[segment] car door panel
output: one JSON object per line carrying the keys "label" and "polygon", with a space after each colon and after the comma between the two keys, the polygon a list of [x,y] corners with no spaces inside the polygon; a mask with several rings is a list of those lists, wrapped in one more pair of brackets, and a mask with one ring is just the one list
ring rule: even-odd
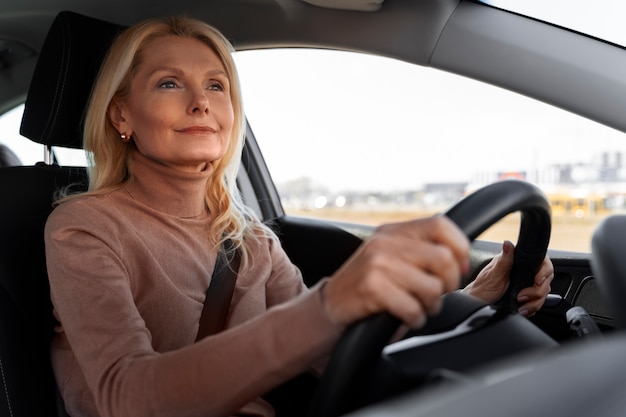
{"label": "car door panel", "polygon": [[292,216],[283,216],[269,223],[276,232],[288,256],[301,270],[306,284],[310,287],[323,278],[331,275],[358,247],[362,243],[362,239],[338,225],[325,221]]}

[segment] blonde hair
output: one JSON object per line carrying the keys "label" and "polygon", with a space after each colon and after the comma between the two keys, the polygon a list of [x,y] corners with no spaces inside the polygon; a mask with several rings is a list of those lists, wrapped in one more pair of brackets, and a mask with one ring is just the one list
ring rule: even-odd
{"label": "blonde hair", "polygon": [[[205,201],[209,210],[213,215],[210,232],[218,246],[228,239],[234,241],[234,248],[241,250],[243,267],[248,266],[251,256],[245,242],[249,239],[256,240],[261,236],[275,238],[274,234],[258,220],[252,211],[244,205],[236,185],[236,178],[240,163],[245,136],[245,121],[240,84],[232,53],[234,49],[228,40],[216,29],[202,21],[183,17],[172,17],[147,20],[125,30],[116,38],[103,63],[92,91],[86,115],[84,131],[84,146],[87,154],[89,178],[89,189],[84,195],[104,194],[122,186],[129,178],[128,162],[130,153],[134,148],[132,141],[126,143],[120,140],[120,135],[109,120],[108,109],[113,99],[125,100],[130,93],[130,85],[141,59],[141,54],[146,45],[155,39],[168,36],[177,36],[197,39],[209,46],[217,55],[223,64],[231,86],[230,91],[234,115],[234,123],[228,147],[223,157],[215,164],[206,186]],[[65,197],[61,202],[74,197]]]}

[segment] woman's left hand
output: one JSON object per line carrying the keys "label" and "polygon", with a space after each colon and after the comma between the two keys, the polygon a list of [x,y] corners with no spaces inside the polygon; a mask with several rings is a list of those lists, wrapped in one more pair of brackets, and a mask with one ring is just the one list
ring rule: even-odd
{"label": "woman's left hand", "polygon": [[[474,281],[467,286],[463,292],[478,298],[488,303],[492,304],[499,300],[507,290],[509,283],[509,274],[513,264],[514,254],[514,244],[506,240],[503,244],[502,252],[493,258],[489,264],[482,269]],[[551,283],[554,277],[554,268],[550,259],[546,256],[534,278],[534,285],[530,287],[525,288],[519,292],[517,299],[520,305],[518,312],[527,317],[533,316],[543,305],[547,296],[551,290]]]}

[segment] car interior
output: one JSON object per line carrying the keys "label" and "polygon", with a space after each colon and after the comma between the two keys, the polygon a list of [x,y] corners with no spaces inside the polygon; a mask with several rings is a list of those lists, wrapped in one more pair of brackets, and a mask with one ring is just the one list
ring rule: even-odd
{"label": "car interior", "polygon": [[[489,186],[461,201],[447,212],[472,240],[472,272],[462,279],[467,284],[498,251],[500,244],[475,240],[479,233],[511,212],[523,212],[517,253],[532,253],[519,265],[535,267],[547,252],[556,267],[552,290],[542,310],[530,320],[511,313],[509,306],[489,306],[455,293],[447,295],[443,312],[418,331],[406,333],[401,345],[386,345],[399,326],[397,320],[381,315],[352,329],[342,339],[321,381],[295,381],[281,393],[309,411],[311,417],[349,415],[355,417],[388,416],[510,415],[612,415],[626,405],[621,389],[606,389],[624,385],[624,372],[622,327],[626,316],[621,301],[626,290],[620,279],[626,272],[619,262],[624,232],[624,218],[605,223],[594,237],[594,255],[548,249],[550,234],[550,207],[544,196],[528,183],[513,181]],[[242,50],[281,46],[314,46],[368,52],[465,75],[532,96],[626,132],[622,110],[626,105],[626,55],[622,48],[473,1],[442,0],[370,2],[366,1],[345,2],[344,10],[327,7],[329,2],[292,0],[251,2],[243,1],[212,1],[201,7],[192,1],[185,11],[214,23]],[[0,95],[5,110],[25,100],[20,134],[45,148],[45,160],[32,166],[13,165],[0,168],[0,390],[0,414],[13,417],[67,416],[55,382],[49,358],[49,344],[54,328],[44,252],[43,229],[56,192],[65,186],[77,191],[87,189],[86,167],[60,165],[55,158],[54,148],[82,148],[82,120],[92,83],[113,37],[128,24],[147,16],[181,11],[171,3],[121,17],[111,8],[96,18],[86,11],[53,10],[44,15],[36,49],[10,47],[0,58],[13,71],[27,73]],[[274,228],[291,260],[299,267],[308,286],[333,273],[373,231],[374,227],[286,215],[250,125],[237,183],[247,204]],[[240,6],[259,17],[256,22],[241,26],[237,19]],[[280,398],[277,415],[299,415]],[[594,60],[572,58],[572,50],[583,56],[594,56]],[[588,79],[588,83],[567,84],[568,79]],[[612,62],[611,66],[596,68],[596,62]],[[272,29],[258,30],[254,25],[267,25]],[[411,22],[398,18],[411,15]]]}

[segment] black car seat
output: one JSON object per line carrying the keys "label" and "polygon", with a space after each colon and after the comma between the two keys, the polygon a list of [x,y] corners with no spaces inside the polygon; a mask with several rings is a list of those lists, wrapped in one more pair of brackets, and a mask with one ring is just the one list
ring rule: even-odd
{"label": "black car seat", "polygon": [[20,133],[31,140],[42,144],[47,151],[46,161],[32,166],[14,166],[0,169],[0,416],[13,417],[33,417],[64,416],[65,412],[59,398],[49,359],[49,345],[55,322],[52,314],[44,251],[43,228],[51,210],[55,191],[70,184],[82,190],[87,185],[85,168],[60,166],[54,160],[53,147],[82,148],[81,130],[83,114],[90,91],[101,61],[113,38],[122,27],[69,12],[62,12],[55,19],[44,42],[33,76],[27,98]]}

